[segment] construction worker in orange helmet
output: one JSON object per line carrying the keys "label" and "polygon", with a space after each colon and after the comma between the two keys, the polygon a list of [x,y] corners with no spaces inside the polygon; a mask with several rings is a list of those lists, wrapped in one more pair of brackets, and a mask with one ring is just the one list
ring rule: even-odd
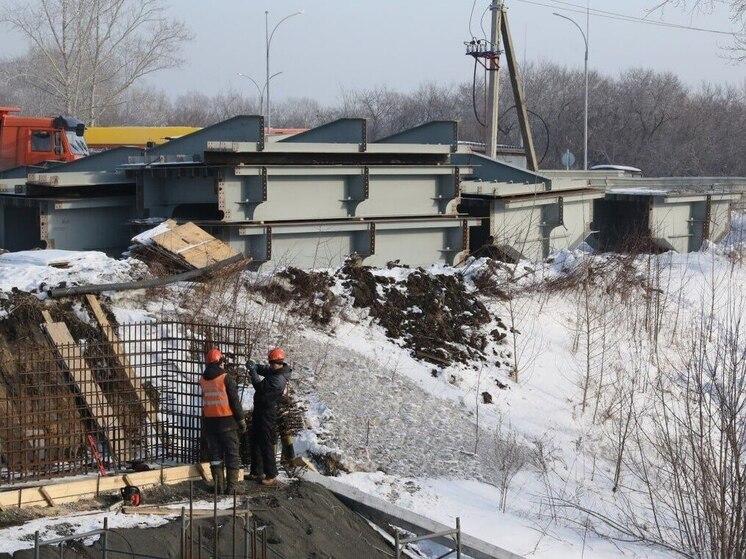
{"label": "construction worker in orange helmet", "polygon": [[276,484],[278,472],[274,450],[274,428],[277,417],[277,402],[284,393],[292,371],[285,361],[287,356],[281,348],[274,348],[268,352],[268,359],[269,365],[259,365],[250,361],[247,365],[255,392],[250,443],[251,466],[249,479],[259,480],[264,485],[270,486]]}
{"label": "construction worker in orange helmet", "polygon": [[[207,439],[211,473],[218,493],[232,494],[239,490],[238,479],[241,466],[240,460],[238,431],[245,432],[247,428],[244,418],[236,383],[223,369],[224,359],[219,349],[211,348],[206,355],[207,365],[200,380],[202,394],[203,410],[202,420],[205,434]],[[226,473],[223,469],[224,464],[227,469],[227,484]]]}

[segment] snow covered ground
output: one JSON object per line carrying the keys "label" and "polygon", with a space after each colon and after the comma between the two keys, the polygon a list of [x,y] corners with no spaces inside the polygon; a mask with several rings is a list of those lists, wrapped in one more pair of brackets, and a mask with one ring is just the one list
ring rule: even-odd
{"label": "snow covered ground", "polygon": [[[230,301],[230,309],[261,332],[261,347],[283,344],[294,363],[296,388],[308,405],[310,427],[296,441],[296,451],[335,453],[349,472],[340,475],[343,482],[451,526],[459,516],[465,532],[521,555],[537,558],[624,557],[667,559],[678,555],[659,547],[604,538],[598,534],[611,531],[587,510],[612,515],[625,496],[640,488],[629,457],[618,478],[615,470],[617,421],[627,386],[638,386],[640,401],[651,402],[656,391],[637,384],[666,372],[673,374],[691,325],[710,315],[716,324],[726,317],[730,304],[746,297],[745,240],[746,214],[737,214],[729,237],[699,253],[660,255],[630,259],[563,251],[544,263],[520,263],[518,267],[493,270],[496,280],[510,289],[511,301],[479,295],[489,312],[517,332],[485,348],[486,359],[440,366],[416,359],[400,340],[391,340],[365,309],[355,308],[340,281],[332,289],[338,298],[332,323],[317,327],[278,304],[268,304],[254,292],[215,294]],[[92,253],[57,254],[55,250],[0,255],[0,289],[34,289],[42,282],[118,281],[140,273],[137,265]],[[146,301],[134,294],[115,294],[113,300],[118,321],[139,320],[146,316],[187,314],[195,299],[188,286],[171,286],[162,301]],[[462,274],[468,289],[475,292],[477,280],[489,264],[478,260],[461,270],[434,265],[430,274]],[[396,268],[377,272],[401,282],[412,270]],[[14,534],[5,530],[0,537],[28,542],[28,530]],[[587,286],[562,284],[572,277],[592,278]],[[656,344],[637,327],[652,323]],[[206,306],[224,319],[226,305]],[[61,256],[68,268],[50,267]],[[247,274],[249,283],[262,279]]]}
{"label": "snow covered ground", "polygon": [[92,251],[80,252],[61,250],[34,250],[0,254],[0,290],[9,291],[14,288],[24,291],[42,290],[44,286],[55,286],[62,282],[72,285],[81,284],[110,283],[132,280],[133,275],[145,273],[142,263],[132,259],[120,260],[112,259],[102,252]]}

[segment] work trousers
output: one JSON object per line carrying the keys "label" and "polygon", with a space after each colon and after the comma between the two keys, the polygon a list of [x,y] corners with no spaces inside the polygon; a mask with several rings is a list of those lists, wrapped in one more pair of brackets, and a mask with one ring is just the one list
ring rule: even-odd
{"label": "work trousers", "polygon": [[273,430],[274,422],[270,423],[254,416],[252,420],[250,443],[250,448],[251,462],[250,471],[252,475],[264,475],[270,479],[277,477],[278,473],[274,449],[274,435]]}
{"label": "work trousers", "polygon": [[211,464],[223,462],[226,468],[231,469],[240,469],[241,465],[239,451],[239,442],[238,431],[234,430],[229,431],[215,432],[207,432],[208,449],[208,456]]}

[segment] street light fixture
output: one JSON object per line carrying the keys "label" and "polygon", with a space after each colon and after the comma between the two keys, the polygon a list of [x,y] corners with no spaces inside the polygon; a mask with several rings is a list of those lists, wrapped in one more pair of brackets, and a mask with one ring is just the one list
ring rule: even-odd
{"label": "street light fixture", "polygon": [[[260,111],[264,111],[264,93],[267,86],[267,82],[260,88],[259,84],[250,76],[247,75],[240,72],[236,72],[238,76],[245,78],[249,80],[253,83],[257,90],[259,97],[260,107]],[[279,75],[283,73],[280,71],[270,76],[270,80]]]}
{"label": "street light fixture", "polygon": [[[554,15],[567,20],[574,24],[582,34],[585,45],[584,70],[585,84],[585,98],[584,121],[584,170],[588,170],[588,43],[586,34],[580,26],[571,18],[555,12]],[[588,25],[588,20],[586,23],[586,29]]]}
{"label": "street light fixture", "polygon": [[267,130],[271,129],[271,114],[270,91],[270,48],[272,39],[277,28],[284,22],[294,16],[304,14],[303,10],[291,14],[284,17],[275,25],[270,34],[268,18],[269,12],[267,9],[265,12],[265,28],[266,50],[266,92],[267,114]]}

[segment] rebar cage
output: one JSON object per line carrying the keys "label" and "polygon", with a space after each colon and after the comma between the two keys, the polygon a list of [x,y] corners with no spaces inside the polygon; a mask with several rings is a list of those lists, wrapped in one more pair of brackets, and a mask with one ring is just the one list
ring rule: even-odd
{"label": "rebar cage", "polygon": [[201,459],[201,399],[199,379],[205,365],[204,356],[207,349],[217,346],[226,357],[226,368],[235,375],[251,354],[249,328],[177,321],[125,323],[117,327],[115,341],[83,340],[74,344],[37,346],[22,350],[14,359],[12,368],[0,382],[0,485],[14,482],[87,473],[102,468],[117,469],[139,463],[193,463]]}

